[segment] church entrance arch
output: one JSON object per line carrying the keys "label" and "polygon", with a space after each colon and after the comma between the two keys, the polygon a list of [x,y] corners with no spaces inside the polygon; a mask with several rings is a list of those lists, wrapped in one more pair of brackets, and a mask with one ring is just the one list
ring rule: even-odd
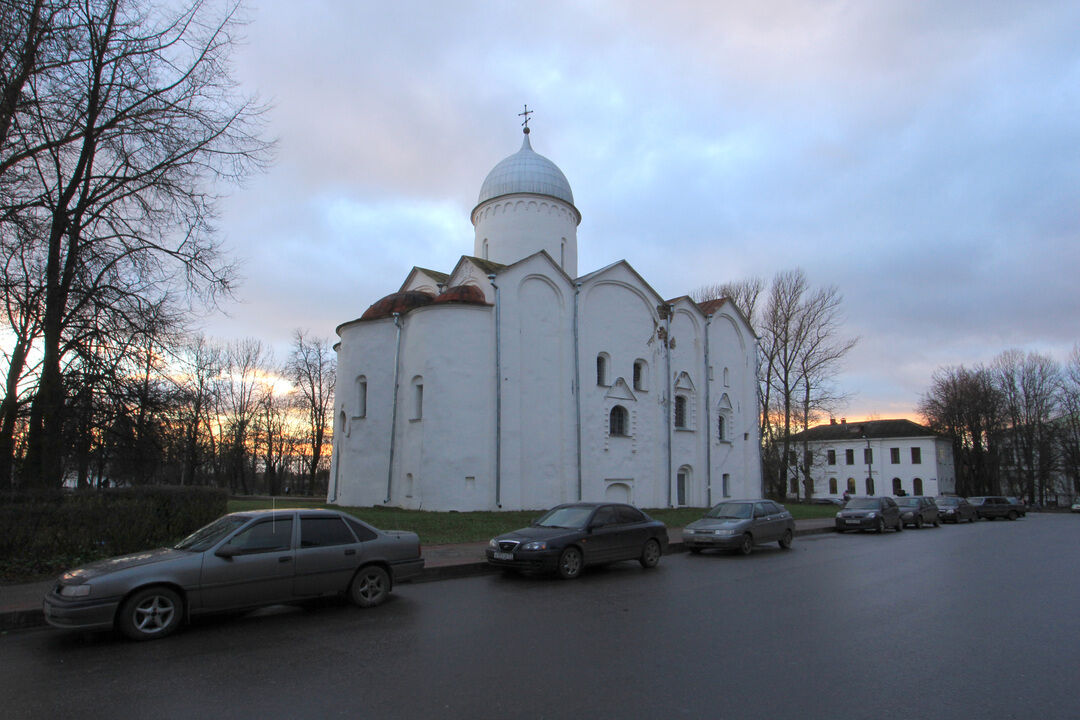
{"label": "church entrance arch", "polygon": [[605,490],[605,501],[610,502],[631,503],[631,487],[629,481],[609,481]]}

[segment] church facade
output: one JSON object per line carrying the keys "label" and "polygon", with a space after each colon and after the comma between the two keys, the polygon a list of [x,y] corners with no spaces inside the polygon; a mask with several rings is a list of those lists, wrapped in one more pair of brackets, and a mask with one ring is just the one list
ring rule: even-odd
{"label": "church facade", "polygon": [[521,150],[498,163],[485,180],[471,218],[475,231],[474,251],[447,273],[414,266],[399,289],[370,306],[360,318],[338,326],[338,375],[329,502],[355,506],[385,505],[426,510],[537,510],[576,500],[622,500],[643,507],[708,506],[726,497],[756,497],[761,495],[756,378],[756,338],[742,314],[725,299],[699,304],[686,297],[663,300],[627,262],[621,260],[586,275],[577,275],[577,228],[581,219],[567,179],[555,164],[532,150],[527,126]]}

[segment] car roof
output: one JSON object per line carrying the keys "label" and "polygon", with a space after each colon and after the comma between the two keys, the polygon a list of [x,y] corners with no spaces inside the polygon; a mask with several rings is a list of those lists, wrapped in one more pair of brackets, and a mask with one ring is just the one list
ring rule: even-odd
{"label": "car roof", "polygon": [[246,517],[252,517],[271,516],[277,514],[283,514],[297,512],[303,512],[307,514],[312,514],[332,516],[339,516],[343,514],[339,511],[323,508],[304,508],[298,507],[286,508],[263,509],[256,509],[229,513],[233,516]]}

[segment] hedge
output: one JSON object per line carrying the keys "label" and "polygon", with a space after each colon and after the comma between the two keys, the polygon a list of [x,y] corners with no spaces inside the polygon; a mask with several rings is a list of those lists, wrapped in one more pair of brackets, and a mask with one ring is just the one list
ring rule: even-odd
{"label": "hedge", "polygon": [[97,559],[172,544],[226,512],[227,494],[222,488],[153,486],[72,492],[22,493],[0,493],[0,580],[22,579],[56,572]]}

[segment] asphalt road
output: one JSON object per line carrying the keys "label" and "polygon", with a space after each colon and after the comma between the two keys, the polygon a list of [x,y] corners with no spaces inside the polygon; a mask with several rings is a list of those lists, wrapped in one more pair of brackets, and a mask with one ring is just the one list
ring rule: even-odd
{"label": "asphalt road", "polygon": [[107,634],[67,634],[47,629],[12,632],[0,637],[0,714],[7,718],[217,718],[679,718],[1080,718],[1080,516],[1040,515],[1024,519],[872,535],[853,534],[800,537],[790,552],[760,547],[750,558],[714,554],[665,556],[657,570],[645,571],[632,562],[586,572],[578,581],[492,576],[400,587],[385,606],[365,611],[334,602],[312,609],[277,608],[243,616],[202,621],[166,641],[134,644]]}

